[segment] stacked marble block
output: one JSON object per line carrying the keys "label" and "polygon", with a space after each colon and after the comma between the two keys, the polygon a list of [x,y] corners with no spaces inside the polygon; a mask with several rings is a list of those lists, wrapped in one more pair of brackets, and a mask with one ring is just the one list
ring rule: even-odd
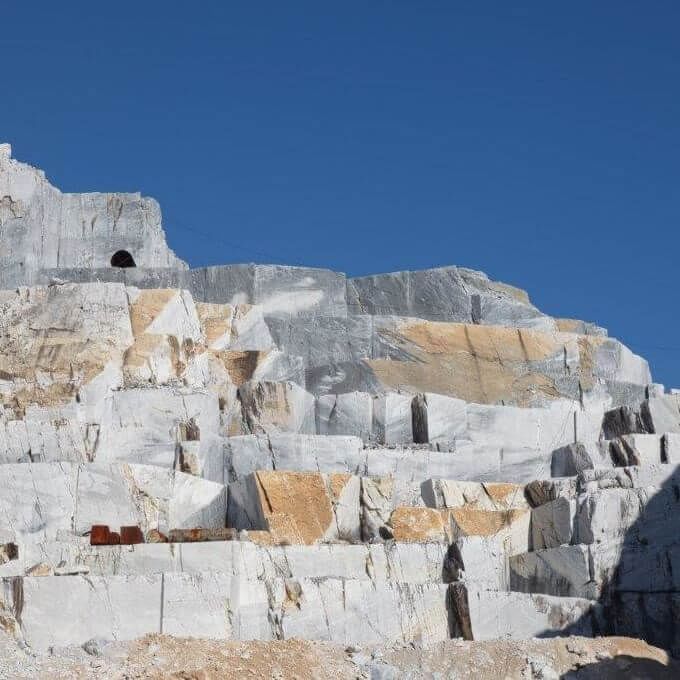
{"label": "stacked marble block", "polygon": [[[101,422],[94,460],[63,461],[65,447],[51,445],[54,423],[38,425],[26,420],[26,439],[32,442],[24,461],[0,465],[2,517],[19,552],[0,566],[5,582],[5,605],[21,623],[18,632],[29,645],[40,647],[83,641],[82,636],[127,637],[153,631],[225,637],[305,637],[343,641],[376,641],[443,638],[452,634],[450,580],[443,572],[452,539],[472,530],[453,508],[438,506],[431,475],[471,477],[500,475],[497,450],[495,467],[475,467],[474,457],[463,452],[471,446],[460,423],[451,419],[450,443],[422,441],[425,394],[410,398],[395,393],[362,401],[387,413],[366,441],[351,435],[302,434],[278,431],[221,438],[222,448],[213,445],[218,399],[180,389],[134,387],[110,395],[113,418]],[[91,545],[93,526],[139,526],[147,542],[130,546]],[[219,466],[198,456],[198,469],[214,479],[183,472],[180,451],[202,442],[210,442],[205,458],[219,457]],[[187,542],[177,539],[178,530],[200,527],[218,535],[226,524],[235,530],[231,541]],[[419,442],[409,442],[410,448],[385,447],[384,433],[396,422],[402,435],[419,420]],[[512,486],[517,508],[509,508],[511,524],[528,533],[528,513],[521,488]],[[428,394],[430,411],[434,402],[460,414],[474,405]],[[227,568],[222,560],[235,551],[246,551],[253,566]],[[288,564],[293,552],[299,569],[264,572],[261,561]],[[490,488],[471,481],[467,493],[474,508]],[[507,517],[491,511],[490,531],[500,530]],[[308,617],[335,608],[329,622]],[[8,421],[4,431],[19,432],[21,421]],[[188,620],[182,623],[182,609],[167,598],[183,601]],[[162,617],[143,616],[139,609],[164,612]],[[266,410],[258,410],[262,423],[269,423]],[[75,617],[76,611],[92,611],[91,617]],[[526,535],[513,550],[528,546]],[[116,441],[117,447],[102,447],[106,441]]]}
{"label": "stacked marble block", "polygon": [[[479,404],[431,392],[398,391],[313,394],[292,380],[241,379],[243,353],[265,352],[263,339],[265,319],[255,310],[194,305],[189,295],[180,291],[138,291],[111,284],[84,284],[33,293],[40,309],[53,316],[74,295],[129,313],[130,332],[122,319],[100,372],[70,402],[21,404],[22,413],[7,410],[0,431],[4,463],[0,497],[10,559],[1,565],[6,610],[13,615],[17,635],[34,648],[84,641],[88,637],[128,638],[148,632],[265,639],[298,636],[347,642],[438,640],[455,634],[478,639],[499,636],[525,636],[571,629],[590,634],[597,630],[600,607],[592,601],[509,591],[506,560],[529,549],[529,509],[520,483],[551,474],[557,450],[582,437],[590,454],[602,450],[600,427],[610,397],[582,404],[561,398],[537,407]],[[91,545],[93,526],[137,526],[146,542],[133,545]],[[513,502],[491,507],[479,505],[498,480],[511,487]],[[202,529],[204,539],[222,536],[225,526],[234,530],[227,541],[186,542],[177,531]],[[263,379],[291,363],[270,349],[277,362],[260,364]],[[456,502],[441,492],[441,479],[460,491]],[[226,374],[205,359],[222,359]],[[214,349],[196,351],[199,342]],[[523,611],[521,627],[513,613]]]}
{"label": "stacked marble block", "polygon": [[532,505],[530,551],[509,558],[509,585],[512,590],[558,596],[586,598],[598,602],[603,611],[604,632],[639,637],[671,650],[675,654],[680,653],[680,628],[677,623],[680,603],[679,558],[677,520],[680,509],[680,467],[678,461],[677,395],[658,395],[643,402],[637,412],[628,409],[623,420],[620,408],[607,413],[604,420],[603,437],[597,448],[608,452],[615,467],[609,469],[591,464],[584,447],[570,446],[556,453],[560,466],[568,464],[574,476],[533,482],[526,486],[526,494]]}
{"label": "stacked marble block", "polygon": [[[652,515],[655,560],[645,542],[633,545],[630,532],[657,503],[661,519],[672,517],[678,494],[667,490],[678,470],[671,460],[676,434],[631,433],[585,445],[572,443],[552,451],[552,468],[570,466],[575,475],[521,483],[449,480],[447,473],[460,471],[457,452],[423,448],[433,442],[414,442],[411,449],[367,447],[358,436],[274,433],[226,437],[222,453],[224,485],[173,469],[135,463],[7,463],[0,468],[3,489],[12,490],[1,512],[20,547],[0,568],[5,580],[5,607],[20,614],[20,636],[35,647],[71,643],[95,631],[99,636],[121,638],[151,631],[232,638],[273,638],[297,636],[341,641],[434,640],[453,635],[477,639],[613,632],[642,598],[653,620],[674,606],[672,527],[660,535]],[[91,546],[87,536],[93,525],[105,520],[113,525],[138,524],[154,542],[128,546]],[[411,422],[424,440],[423,422],[437,422],[421,410],[436,403],[450,414],[461,411],[458,401],[419,394],[410,400]],[[649,464],[614,468],[624,444]],[[207,529],[200,542],[184,540],[178,527]],[[226,524],[234,528],[227,541],[207,541]],[[35,541],[36,498],[39,507],[39,540]],[[466,461],[467,476],[484,475]],[[91,619],[73,616],[76,611],[92,611]],[[444,421],[460,432],[453,416]]]}
{"label": "stacked marble block", "polygon": [[[347,279],[343,273],[309,268],[246,264],[190,269],[166,246],[158,204],[137,194],[62,194],[41,171],[13,160],[9,146],[0,144],[0,240],[10,246],[0,255],[0,566],[2,625],[34,649],[82,643],[90,638],[129,639],[149,633],[236,639],[310,638],[348,643],[434,641],[453,636],[480,639],[631,631],[671,647],[675,612],[674,480],[680,422],[677,397],[652,384],[647,362],[592,323],[550,317],[533,306],[525,292],[466,268],[451,267]],[[108,266],[117,250],[127,251],[138,267],[123,270]],[[643,607],[644,617],[630,616],[633,606]]]}
{"label": "stacked marble block", "polygon": [[[422,486],[433,505],[464,503],[456,507],[390,506],[390,479],[368,479],[342,474],[259,472],[251,476],[259,516],[251,518],[260,529],[243,530],[230,541],[149,543],[127,546],[92,546],[85,542],[44,544],[44,559],[64,565],[41,575],[32,567],[27,575],[3,579],[6,608],[20,614],[18,634],[32,647],[68,644],[94,636],[121,639],[150,632],[238,639],[271,639],[294,637],[351,642],[380,642],[417,639],[427,642],[458,635],[480,639],[497,635],[528,637],[558,620],[591,634],[592,603],[578,598],[548,598],[506,592],[504,572],[508,556],[527,549],[530,514],[520,488],[515,485],[429,482]],[[492,606],[498,611],[493,631],[478,616],[487,617]],[[465,580],[468,562],[476,573],[476,582]],[[519,628],[515,616],[518,606],[527,616]]]}

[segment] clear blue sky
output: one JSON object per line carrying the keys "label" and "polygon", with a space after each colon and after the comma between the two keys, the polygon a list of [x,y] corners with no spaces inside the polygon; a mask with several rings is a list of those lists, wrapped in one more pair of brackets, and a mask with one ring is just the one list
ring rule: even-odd
{"label": "clear blue sky", "polygon": [[193,265],[251,261],[314,265],[358,274],[450,264],[465,265],[528,289],[535,303],[549,313],[595,320],[650,359],[656,380],[680,387],[680,316],[676,308],[680,257],[680,4],[676,2],[418,2],[385,2],[41,2],[3,4],[0,35],[0,141],[12,142],[16,157],[38,165],[64,190],[139,190],[160,200],[170,245]]}

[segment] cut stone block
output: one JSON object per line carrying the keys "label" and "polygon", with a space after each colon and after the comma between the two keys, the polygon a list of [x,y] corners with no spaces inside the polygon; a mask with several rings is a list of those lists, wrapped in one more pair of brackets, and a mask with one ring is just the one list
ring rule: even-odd
{"label": "cut stone block", "polygon": [[455,450],[457,440],[467,439],[467,402],[438,394],[426,393],[415,396],[412,402],[413,440],[417,443],[430,443],[437,450],[446,451]]}
{"label": "cut stone block", "polygon": [[366,456],[361,439],[351,436],[324,436],[278,433],[267,435],[251,435],[230,437],[226,441],[224,480],[230,482],[238,482],[257,470],[271,470],[312,471],[325,473],[340,472],[355,474],[365,474]]}
{"label": "cut stone block", "polygon": [[364,581],[326,579],[321,581],[301,580],[287,583],[277,611],[283,637],[325,640],[347,644],[369,644],[421,640],[425,644],[449,638],[446,607],[446,586],[442,584],[374,583]]}
{"label": "cut stone block", "polygon": [[[233,635],[231,608],[231,589],[233,577],[228,574],[217,572],[192,573],[194,574],[180,573],[163,574],[162,634],[184,637],[197,637],[213,639],[230,639]],[[233,612],[237,617],[239,612]]]}
{"label": "cut stone block", "polygon": [[229,496],[228,525],[238,528],[246,528],[254,526],[252,503],[254,497],[247,481],[249,475],[259,470],[302,471],[349,474],[365,474],[366,455],[360,439],[355,437],[279,434],[267,436],[243,436],[228,438],[225,456],[225,479],[229,480]]}
{"label": "cut stone block", "polygon": [[244,419],[250,432],[257,434],[266,434],[270,432],[285,432],[305,434],[312,434],[316,433],[315,414],[315,398],[299,386],[291,382],[249,382],[240,386],[238,392]]}
{"label": "cut stone block", "polygon": [[566,635],[580,635],[592,637],[601,630],[601,605],[585,599],[510,592],[498,592],[480,589],[470,584],[455,583],[449,586],[450,612],[454,637],[462,637],[467,640],[520,639]]}
{"label": "cut stone block", "polygon": [[391,392],[386,394],[375,397],[373,407],[373,429],[375,440],[387,446],[395,446],[407,444],[413,442],[412,419],[411,404],[413,398],[409,395]]}
{"label": "cut stone block", "polygon": [[377,478],[361,477],[361,530],[362,540],[368,542],[389,538],[392,534],[392,529],[388,526],[394,505],[394,481],[392,477]]}
{"label": "cut stone block", "polygon": [[525,494],[529,504],[533,507],[537,507],[544,504],[562,497],[569,499],[575,499],[577,495],[578,478],[574,477],[540,480],[535,480],[528,483],[525,487]]}
{"label": "cut stone block", "polygon": [[598,584],[592,580],[589,547],[582,545],[566,545],[509,557],[510,583],[510,590],[528,593],[541,593],[562,597],[577,597],[595,600],[600,596]]}
{"label": "cut stone block", "polygon": [[[107,465],[62,463],[0,464],[0,530],[7,528],[14,532],[20,545],[56,540],[61,535],[86,535],[93,525],[105,525],[116,529],[122,526],[139,526],[144,533],[153,528],[166,532],[170,527],[184,528],[224,526],[226,515],[226,489],[223,485],[155,466],[124,464]],[[40,521],[36,524],[35,508],[39,508]]]}
{"label": "cut stone block", "polygon": [[52,462],[58,461],[84,462],[89,458],[86,442],[86,429],[74,418],[59,418],[48,420],[35,420],[30,418],[25,420],[12,420],[5,423],[0,420],[0,463]]}
{"label": "cut stone block", "polygon": [[680,562],[680,547],[676,544],[668,546],[629,544],[624,540],[588,545],[574,545],[535,551],[509,558],[510,588],[516,591],[540,593],[558,596],[574,596],[605,600],[614,594],[623,592],[634,593],[680,592],[680,578],[674,569]]}
{"label": "cut stone block", "polygon": [[369,561],[366,568],[368,575],[375,580],[390,580],[413,584],[439,584],[442,579],[442,567],[446,556],[447,546],[439,543],[407,543],[389,542],[383,545],[378,544],[369,546]]}
{"label": "cut stone block", "polygon": [[531,540],[532,550],[537,550],[571,544],[574,532],[574,522],[576,513],[577,501],[561,497],[539,506],[531,510]]}
{"label": "cut stone block", "polygon": [[611,489],[625,489],[654,487],[658,488],[673,482],[680,474],[680,466],[672,464],[654,464],[643,466],[632,466],[620,468],[586,470],[578,475],[577,485],[580,492],[586,491],[590,492]]}
{"label": "cut stone block", "polygon": [[[14,531],[19,543],[38,542],[56,538],[59,532],[86,534],[94,523],[115,527],[137,523],[137,515],[120,476],[109,468],[82,467],[73,463],[32,463],[0,465],[0,528]],[[36,518],[36,507],[40,512]]]}
{"label": "cut stone block", "polygon": [[166,534],[171,529],[218,528],[225,526],[227,513],[227,490],[224,485],[179,472],[146,465],[124,465],[122,473],[128,482],[129,492],[141,516],[138,524],[145,530],[155,528]]}
{"label": "cut stone block", "polygon": [[448,512],[431,508],[413,507],[402,507],[395,508],[390,517],[390,526],[394,540],[398,542],[409,542],[420,543],[435,542],[446,543],[450,542],[451,534]]}
{"label": "cut stone block", "polygon": [[319,396],[317,400],[317,432],[321,435],[350,435],[358,437],[365,443],[369,442],[372,436],[373,424],[373,399],[370,394],[361,392],[353,392],[344,394],[334,394]]}
{"label": "cut stone block", "polygon": [[[651,544],[625,540],[589,545],[592,567],[592,577],[594,582],[606,586],[608,592],[636,592],[641,593],[680,592],[680,575],[677,570],[680,565],[680,548],[674,535],[663,535],[658,531],[658,541]],[[668,521],[667,525],[673,525],[673,521]]]}
{"label": "cut stone block", "polygon": [[501,451],[497,449],[476,450],[471,447],[457,453],[404,449],[368,449],[364,450],[365,460],[365,475],[373,477],[382,477],[393,476],[395,480],[395,494],[405,500],[403,493],[415,486],[419,487],[426,479],[435,478],[481,481],[495,481],[501,477]]}
{"label": "cut stone block", "polygon": [[495,537],[498,541],[502,542],[508,555],[520,553],[528,551],[530,522],[531,511],[524,509],[516,509],[500,511],[491,511],[465,507],[447,511],[451,521],[451,532],[454,540],[467,536]]}
{"label": "cut stone block", "polygon": [[30,577],[3,580],[3,599],[5,606],[14,613],[20,623],[21,633],[26,644],[39,651],[49,647],[81,644],[92,638],[130,640],[151,633],[160,633],[162,575],[136,575],[123,577],[63,576]]}
{"label": "cut stone block", "polygon": [[523,485],[504,483],[487,482],[483,483],[437,479],[429,479],[422,484],[422,496],[427,506],[437,508],[448,508],[471,507],[486,510],[504,510],[528,508],[528,504],[525,498]]}
{"label": "cut stone block", "polygon": [[[247,570],[249,575],[255,574],[268,580],[278,578],[293,579],[297,580],[311,578],[366,579],[370,578],[368,567],[372,562],[372,553],[368,545],[328,544],[326,545],[294,545],[259,547],[255,553],[249,554]],[[376,560],[382,567],[375,570],[382,573],[383,581],[386,577],[386,550],[384,545],[375,545]],[[423,560],[419,560],[419,565],[423,566]],[[378,573],[372,574],[378,579]]]}
{"label": "cut stone block", "polygon": [[623,435],[637,433],[647,433],[646,425],[643,422],[639,412],[630,406],[625,405],[608,411],[604,415],[602,425],[602,433],[606,439],[613,439]]}
{"label": "cut stone block", "polygon": [[578,542],[587,544],[622,538],[635,524],[640,518],[645,506],[654,494],[654,490],[642,489],[607,489],[607,490],[592,494],[586,494],[579,499],[575,523],[575,537]]}
{"label": "cut stone block", "polygon": [[680,463],[680,434],[672,433],[665,433],[662,438],[662,449],[663,453],[662,462],[676,465]]}
{"label": "cut stone block", "polygon": [[674,394],[665,394],[660,396],[650,398],[642,402],[640,410],[640,414],[642,421],[646,427],[646,431],[659,434],[670,433],[680,433],[680,395]]}
{"label": "cut stone block", "polygon": [[662,442],[660,435],[632,434],[619,436],[610,441],[610,448],[612,459],[616,465],[620,467],[656,464],[663,462]]}
{"label": "cut stone block", "polygon": [[649,593],[623,592],[615,595],[608,609],[608,620],[612,634],[647,640],[651,644],[667,649],[674,656],[680,655],[680,592],[655,592]]}
{"label": "cut stone block", "polygon": [[181,448],[187,464],[193,474],[222,484],[223,478],[222,444],[218,439],[220,423],[219,418],[219,401],[217,395],[192,389],[162,388],[127,389],[113,393],[103,401],[103,408],[90,450],[90,458],[98,463],[126,462],[172,468],[177,465],[177,447]]}
{"label": "cut stone block", "polygon": [[509,584],[507,570],[507,556],[504,541],[496,536],[468,536],[457,539],[449,548],[443,570],[445,583],[458,581],[471,582],[486,589],[503,591],[509,589]]}
{"label": "cut stone block", "polygon": [[585,469],[591,469],[596,465],[587,449],[582,443],[570,444],[555,450],[552,455],[551,470],[552,477],[564,477],[573,476]]}
{"label": "cut stone block", "polygon": [[290,472],[280,472],[258,471],[251,476],[250,482],[254,504],[251,518],[254,525],[248,528],[269,530],[276,542],[286,541],[295,544],[311,544],[327,540],[360,541],[359,499],[360,491],[360,479],[351,475]]}

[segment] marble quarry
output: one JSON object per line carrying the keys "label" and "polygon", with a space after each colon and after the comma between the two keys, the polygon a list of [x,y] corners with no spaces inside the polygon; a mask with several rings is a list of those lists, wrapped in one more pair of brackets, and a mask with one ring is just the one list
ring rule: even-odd
{"label": "marble quarry", "polygon": [[352,278],[324,269],[247,264],[190,269],[166,244],[158,203],[137,194],[65,194],[50,184],[43,172],[13,159],[9,145],[0,145],[0,625],[25,646],[40,650],[99,639],[128,640],[150,633],[238,640],[303,639],[352,644],[627,634],[680,654],[680,394],[653,382],[647,362],[593,322],[552,317],[536,308],[525,292],[462,266]]}

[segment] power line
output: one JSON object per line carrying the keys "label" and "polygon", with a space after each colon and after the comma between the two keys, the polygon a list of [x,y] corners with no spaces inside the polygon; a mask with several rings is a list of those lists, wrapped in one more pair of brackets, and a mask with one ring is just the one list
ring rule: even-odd
{"label": "power line", "polygon": [[[282,264],[291,264],[290,261],[274,254],[249,245],[247,247],[229,239],[197,229],[177,219],[175,215],[169,215],[166,210],[164,214],[168,217],[173,229],[199,236],[208,241],[214,243],[218,243],[224,246],[243,253],[249,258],[253,255],[258,256],[273,263]],[[640,344],[636,341],[627,339],[619,341],[630,346],[634,346],[641,350],[649,351],[680,352],[680,346],[656,346]],[[447,317],[442,314],[443,321]]]}
{"label": "power line", "polygon": [[251,246],[246,247],[222,236],[217,236],[188,225],[165,212],[166,216],[170,218],[165,223],[169,222],[173,230],[190,233],[199,236],[212,243],[217,243],[224,246],[244,253],[250,257],[255,255],[276,263],[286,264],[285,260],[278,256],[273,254]]}

